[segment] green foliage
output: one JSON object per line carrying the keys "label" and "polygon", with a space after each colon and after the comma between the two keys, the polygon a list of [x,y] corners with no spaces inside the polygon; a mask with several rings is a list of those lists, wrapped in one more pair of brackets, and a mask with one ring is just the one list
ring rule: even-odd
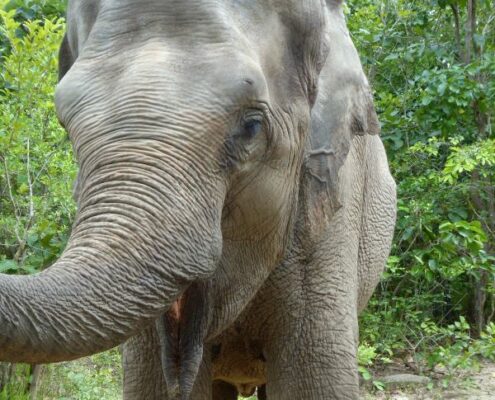
{"label": "green foliage", "polygon": [[27,394],[27,387],[29,380],[29,367],[25,365],[15,365],[11,380],[8,382],[0,393],[0,400],[29,400],[29,396]]}
{"label": "green foliage", "polygon": [[462,316],[460,319],[452,324],[442,327],[429,320],[425,321],[421,324],[421,329],[424,334],[427,342],[423,346],[431,346],[431,351],[420,353],[420,356],[425,356],[427,365],[432,368],[439,366],[447,368],[447,371],[452,375],[460,368],[472,368],[478,366],[478,356],[488,359],[495,360],[495,324],[491,323],[487,325],[486,329],[481,335],[479,339],[473,339],[470,334],[470,326]]}
{"label": "green foliage", "polygon": [[362,378],[366,381],[371,381],[374,387],[378,390],[383,390],[384,386],[382,382],[378,380],[373,379],[373,374],[369,369],[377,360],[379,358],[382,363],[387,363],[391,360],[385,357],[379,357],[377,353],[376,348],[365,343],[361,343],[358,348],[358,370]]}
{"label": "green foliage", "polygon": [[[36,20],[43,24],[45,19],[50,19],[58,18],[63,14],[65,7],[65,0],[0,0],[0,9],[11,12],[14,19],[18,22],[24,22]],[[6,56],[10,50],[10,42],[5,36],[5,32],[0,29],[0,58]],[[14,32],[16,36],[21,37],[27,33],[27,28],[22,24],[17,26]]]}
{"label": "green foliage", "polygon": [[121,392],[122,382],[122,373],[120,365],[120,355],[117,348],[108,352],[102,353],[80,361],[55,365],[46,365],[43,374],[44,378],[39,389],[39,398],[48,399],[67,400],[71,399],[84,400],[118,400],[122,398]]}
{"label": "green foliage", "polygon": [[[0,107],[0,272],[30,273],[38,271],[54,261],[64,247],[74,211],[74,206],[71,196],[71,188],[75,173],[75,168],[70,145],[67,135],[58,122],[55,112],[53,97],[56,84],[57,53],[64,29],[64,21],[59,19],[19,22],[16,18],[16,10],[0,11],[1,32],[10,49],[8,53],[2,57],[0,67]],[[19,35],[21,29],[25,34]]]}
{"label": "green foliage", "polygon": [[[389,154],[391,167],[398,184],[398,220],[393,248],[384,277],[367,310],[361,318],[361,339],[376,350],[377,356],[373,362],[380,363],[380,357],[406,357],[410,355],[432,367],[436,357],[450,360],[452,368],[467,366],[479,355],[488,356],[491,325],[476,340],[475,314],[483,315],[487,323],[494,312],[495,250],[494,221],[490,216],[495,178],[494,116],[495,112],[495,15],[489,1],[478,1],[477,28],[470,43],[465,29],[467,17],[466,1],[349,0],[347,12],[349,26],[374,90],[377,107],[382,125],[382,135]],[[487,299],[481,310],[474,310],[475,290],[486,295]],[[457,34],[454,10],[460,20]],[[477,351],[479,345],[487,351]]]}
{"label": "green foliage", "polygon": [[66,5],[66,0],[0,0],[0,7],[6,11],[14,11],[16,20],[27,20],[50,19],[54,17],[59,17],[64,14]]}
{"label": "green foliage", "polygon": [[[366,312],[361,317],[361,343],[358,353],[360,374],[380,390],[381,384],[373,379],[372,367],[399,357],[415,359],[420,368],[444,367],[452,375],[460,368],[474,368],[479,357],[495,359],[495,325],[490,321],[495,313],[495,229],[493,205],[495,180],[495,14],[489,0],[478,0],[477,28],[470,43],[466,39],[466,0],[347,0],[346,11],[350,29],[373,88],[392,171],[398,183],[398,218],[393,250],[382,281]],[[74,213],[71,188],[75,170],[70,144],[55,115],[53,93],[56,83],[56,56],[64,28],[62,16],[65,0],[0,0],[0,56],[0,272],[25,274],[40,271],[56,259],[64,247]],[[117,352],[97,356],[90,361],[47,367],[41,391],[48,398],[114,399],[120,391],[120,373]],[[479,312],[485,316],[486,325],[482,333],[473,328],[473,295],[482,282],[487,301]],[[0,399],[24,399],[26,370],[0,394]],[[459,20],[457,33],[455,11]]]}
{"label": "green foliage", "polygon": [[473,144],[461,146],[451,146],[451,151],[445,163],[443,171],[443,180],[447,183],[453,185],[462,182],[461,178],[467,174],[477,170],[481,176],[488,179],[493,180],[495,173],[495,139],[487,139],[485,140],[480,140]]}
{"label": "green foliage", "polygon": [[[349,25],[363,60],[364,66],[376,91],[377,104],[383,126],[383,138],[390,148],[398,150],[418,141],[434,137],[449,138],[452,134],[461,135],[473,141],[476,130],[474,112],[471,106],[473,101],[479,101],[481,109],[494,111],[493,94],[495,89],[494,68],[495,56],[493,52],[493,30],[485,30],[486,53],[465,66],[459,62],[460,52],[455,42],[449,10],[432,6],[430,1],[355,0],[349,2]],[[490,8],[478,10],[483,16],[485,9],[488,20]],[[480,75],[484,75],[485,79],[479,80]]]}

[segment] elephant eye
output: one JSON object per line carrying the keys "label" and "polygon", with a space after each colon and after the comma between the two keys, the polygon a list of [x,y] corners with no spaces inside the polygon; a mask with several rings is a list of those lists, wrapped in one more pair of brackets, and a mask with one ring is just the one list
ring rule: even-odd
{"label": "elephant eye", "polygon": [[262,131],[263,127],[263,121],[261,116],[253,116],[247,118],[243,121],[242,132],[242,136],[247,139],[252,139],[258,135]]}
{"label": "elephant eye", "polygon": [[[269,120],[264,112],[261,110],[252,109],[247,111],[244,115],[238,116],[234,130],[226,139],[224,145],[224,155],[222,163],[227,167],[236,165],[248,160],[254,161],[261,157],[263,158],[270,141],[270,129]],[[253,140],[256,138],[265,138],[265,140]]]}

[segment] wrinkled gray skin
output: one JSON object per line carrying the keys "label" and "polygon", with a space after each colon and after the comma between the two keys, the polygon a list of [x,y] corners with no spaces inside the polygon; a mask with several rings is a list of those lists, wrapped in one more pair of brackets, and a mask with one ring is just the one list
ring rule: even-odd
{"label": "wrinkled gray skin", "polygon": [[29,277],[0,276],[0,361],[43,363],[74,359],[107,349],[124,342],[125,399],[232,399],[247,386],[233,377],[229,385],[217,381],[212,389],[214,364],[230,359],[226,347],[233,334],[262,366],[267,399],[358,399],[358,379],[356,363],[357,314],[364,307],[378,281],[390,247],[395,215],[395,186],[388,169],[368,84],[348,33],[339,0],[71,0],[68,11],[68,30],[60,51],[60,81],[55,95],[58,117],[69,133],[80,167],[77,186],[78,213],[67,248],[59,260],[45,272]]}

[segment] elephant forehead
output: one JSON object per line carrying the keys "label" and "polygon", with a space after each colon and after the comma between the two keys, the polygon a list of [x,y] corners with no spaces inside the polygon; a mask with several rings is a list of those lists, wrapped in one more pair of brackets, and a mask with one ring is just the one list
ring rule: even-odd
{"label": "elephant forehead", "polygon": [[161,121],[165,115],[185,114],[192,111],[191,117],[200,113],[223,114],[227,117],[233,113],[256,104],[269,102],[269,93],[267,83],[259,65],[251,59],[240,54],[232,53],[206,60],[194,60],[183,58],[179,55],[168,52],[167,46],[159,42],[148,42],[138,49],[113,57],[79,59],[58,85],[56,92],[56,103],[62,120],[63,111],[68,109],[74,112],[101,113],[117,119],[135,112],[151,117],[156,113]]}
{"label": "elephant forehead", "polygon": [[[103,53],[121,52],[131,47],[138,46],[149,40],[166,40],[168,47],[184,50],[191,54],[207,56],[217,48],[231,47],[238,50],[259,52],[260,48],[269,48],[272,58],[277,48],[286,45],[285,40],[296,30],[294,20],[307,20],[299,15],[301,9],[311,8],[319,13],[321,6],[302,7],[298,5],[293,7],[289,5],[292,1],[196,0],[71,0],[68,10],[69,41],[73,51],[87,55],[97,55]],[[310,1],[304,4],[314,3]]]}
{"label": "elephant forehead", "polygon": [[[157,61],[168,63],[168,73],[173,74],[192,69],[197,71],[188,75],[188,80],[192,77],[203,78],[211,72],[212,63],[208,65],[209,69],[205,74],[203,60],[217,59],[216,70],[224,79],[236,72],[239,56],[248,58],[260,67],[270,86],[270,92],[280,99],[288,98],[297,86],[289,80],[306,74],[302,65],[313,59],[313,54],[300,55],[300,47],[307,39],[317,48],[319,27],[315,22],[321,18],[322,10],[321,1],[309,0],[304,2],[288,0],[245,1],[207,0],[78,0],[72,0],[68,15],[68,40],[75,54],[76,62],[85,59],[109,58],[115,61],[112,74],[129,64],[133,54],[141,54],[140,49],[145,48],[151,66]],[[211,74],[212,84],[218,87],[219,83],[214,80],[216,74]],[[148,51],[153,48],[158,51]],[[166,47],[166,52],[161,51]]]}
{"label": "elephant forehead", "polygon": [[[178,47],[199,50],[206,44],[210,47],[218,45],[223,47],[229,43],[237,43],[236,26],[240,20],[248,23],[248,27],[259,29],[264,21],[260,20],[260,13],[251,10],[245,7],[236,6],[230,2],[206,0],[201,1],[127,0],[86,0],[84,1],[73,1],[68,10],[69,25],[73,27],[78,26],[70,33],[79,40],[79,45],[91,36],[95,39],[93,45],[99,45],[103,46],[110,41],[115,48],[116,42],[123,46],[130,45],[134,42],[139,44],[150,38],[167,38],[168,42],[174,41]],[[268,10],[268,3],[257,6],[266,10],[261,15],[273,15]]]}
{"label": "elephant forehead", "polygon": [[98,88],[115,85],[121,77],[127,86],[133,79],[136,83],[157,84],[165,83],[167,92],[172,93],[175,86],[183,91],[189,86],[199,91],[202,84],[224,96],[234,95],[268,102],[265,77],[279,72],[284,60],[283,28],[278,23],[274,12],[265,15],[265,24],[259,24],[260,9],[250,10],[231,4],[227,5],[220,1],[199,1],[196,7],[191,7],[191,1],[178,2],[146,0],[134,1],[90,0],[76,3],[69,10],[69,41],[77,53],[75,68],[84,82],[93,81]]}
{"label": "elephant forehead", "polygon": [[70,0],[67,13],[70,39],[72,50],[80,51],[89,36],[100,37],[103,43],[121,41],[122,46],[133,42],[142,43],[144,39],[152,37],[165,37],[176,40],[181,48],[190,47],[197,50],[206,44],[210,46],[243,43],[239,40],[238,33],[248,34],[257,40],[252,45],[271,42],[273,38],[279,35],[289,37],[293,34],[314,36],[321,28],[321,23],[324,13],[321,0],[266,0],[262,1],[232,0]]}
{"label": "elephant forehead", "polygon": [[[132,60],[124,61],[128,64],[126,70],[127,78],[134,76],[143,76],[149,79],[155,78],[168,80],[167,90],[171,90],[170,85],[175,86],[178,92],[188,92],[188,86],[195,92],[204,87],[215,97],[208,99],[213,102],[216,97],[232,99],[234,103],[254,101],[268,101],[267,84],[260,64],[255,57],[250,56],[245,52],[235,49],[219,49],[207,57],[198,56],[192,57],[185,56],[182,51],[176,52],[170,50],[167,44],[159,41],[151,41],[138,48]],[[187,93],[188,98],[193,94]]]}

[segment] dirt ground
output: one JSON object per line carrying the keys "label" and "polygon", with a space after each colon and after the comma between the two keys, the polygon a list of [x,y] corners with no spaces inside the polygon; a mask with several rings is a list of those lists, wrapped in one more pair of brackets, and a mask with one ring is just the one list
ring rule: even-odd
{"label": "dirt ground", "polygon": [[392,389],[388,389],[382,392],[372,394],[363,390],[362,399],[365,400],[445,400],[495,400],[495,363],[483,362],[480,366],[479,371],[472,371],[464,372],[458,376],[450,379],[440,379],[433,382],[433,388],[429,390],[428,385],[403,387]]}

